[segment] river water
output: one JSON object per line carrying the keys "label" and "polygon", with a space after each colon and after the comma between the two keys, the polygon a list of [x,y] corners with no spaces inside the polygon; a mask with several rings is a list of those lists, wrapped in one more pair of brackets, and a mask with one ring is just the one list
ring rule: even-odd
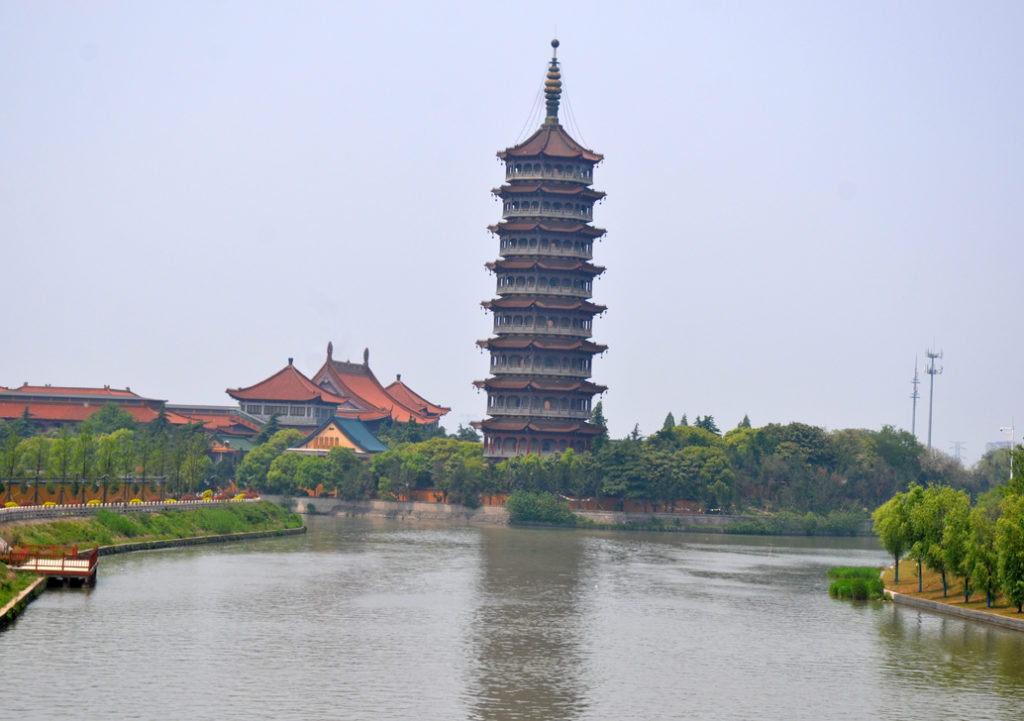
{"label": "river water", "polygon": [[885,565],[888,556],[870,539],[797,539],[438,526],[314,516],[303,536],[103,557],[96,589],[47,590],[0,638],[0,719],[406,719],[427,720],[666,719],[1011,719],[1020,718],[1024,692],[1024,635],[881,603],[857,604],[829,599],[825,572],[831,565]]}

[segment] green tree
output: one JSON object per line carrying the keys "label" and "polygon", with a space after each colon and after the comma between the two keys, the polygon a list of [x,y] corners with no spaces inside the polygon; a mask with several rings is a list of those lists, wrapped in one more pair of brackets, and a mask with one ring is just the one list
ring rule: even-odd
{"label": "green tree", "polygon": [[280,413],[272,413],[267,422],[262,427],[259,433],[253,439],[254,445],[259,445],[267,442],[277,433],[281,430],[279,419]]}
{"label": "green tree", "polygon": [[39,505],[39,484],[46,469],[50,451],[51,439],[37,435],[21,441],[22,450],[21,457],[26,471],[25,475],[33,478],[34,499],[32,504]]}
{"label": "green tree", "polygon": [[75,438],[71,436],[66,428],[62,427],[58,435],[53,441],[51,448],[49,460],[49,474],[60,481],[59,503],[64,504],[65,486],[73,467],[75,450]]}
{"label": "green tree", "polygon": [[125,429],[134,430],[137,424],[134,416],[120,408],[116,403],[109,402],[88,417],[82,425],[98,436],[112,433],[118,430]]}
{"label": "green tree", "polygon": [[699,416],[694,420],[694,425],[716,435],[721,435],[721,432],[717,426],[712,415],[708,415],[703,418]]}
{"label": "green tree", "polygon": [[1024,612],[1024,496],[1009,494],[1004,501],[1001,517],[996,521],[996,534],[995,543],[998,554],[998,562],[1000,585],[1006,599],[1017,608],[1018,613]]}
{"label": "green tree", "polygon": [[971,592],[970,581],[972,570],[971,557],[969,550],[971,539],[970,514],[970,500],[965,491],[957,491],[950,498],[950,503],[946,510],[945,523],[942,534],[942,544],[945,566],[954,575],[963,580],[964,602],[968,604]]}
{"label": "green tree", "polygon": [[608,440],[607,421],[603,413],[603,405],[600,400],[592,409],[589,423],[603,430],[599,434],[592,439],[591,447],[594,452],[598,451]]}
{"label": "green tree", "polygon": [[751,429],[751,421],[746,413],[743,418],[739,424],[738,424],[737,428],[744,428]]}
{"label": "green tree", "polygon": [[884,548],[893,555],[894,561],[895,583],[899,584],[899,560],[911,544],[911,536],[909,512],[907,505],[907,496],[903,493],[897,493],[874,511],[872,515],[874,532],[879,538]]}
{"label": "green tree", "polygon": [[465,427],[460,423],[454,436],[454,438],[460,441],[474,442],[477,443],[481,442],[481,438],[478,432],[471,427]]}
{"label": "green tree", "polygon": [[971,571],[971,583],[976,589],[985,593],[987,606],[991,608],[994,599],[1000,588],[998,549],[996,545],[996,521],[998,517],[998,504],[980,504],[971,511],[969,516],[970,538],[967,547],[968,561]]}
{"label": "green tree", "polygon": [[299,485],[298,481],[299,469],[305,458],[297,453],[282,453],[272,460],[267,474],[265,486],[270,492],[290,494],[295,493]]}
{"label": "green tree", "polygon": [[199,424],[189,424],[194,427],[183,430],[183,440],[182,447],[184,451],[181,460],[180,476],[186,484],[186,489],[193,493],[199,489],[200,483],[206,479],[212,467],[212,462],[208,455],[209,443]]}
{"label": "green tree", "polygon": [[[328,480],[328,468],[326,458],[314,455],[300,456],[302,462],[297,466],[295,479],[297,486],[316,492],[318,488]],[[289,456],[298,454],[285,454]]]}

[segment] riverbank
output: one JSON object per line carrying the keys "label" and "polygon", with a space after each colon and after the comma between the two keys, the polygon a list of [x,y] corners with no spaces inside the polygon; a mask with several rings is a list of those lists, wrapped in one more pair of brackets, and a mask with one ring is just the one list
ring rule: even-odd
{"label": "riverbank", "polygon": [[[226,542],[305,533],[306,529],[299,516],[275,504],[264,501],[253,503],[240,503],[190,509],[169,509],[164,512],[116,512],[108,509],[83,517],[63,517],[59,520],[21,520],[0,524],[0,539],[12,546],[17,544],[98,546],[100,556],[143,550]],[[27,589],[8,583],[6,575],[0,588],[0,625],[10,622],[45,588],[46,578],[41,578]]]}
{"label": "riverbank", "polygon": [[951,616],[1019,631],[1024,631],[1024,615],[1017,612],[1016,606],[1009,605],[1000,597],[995,598],[992,608],[988,608],[984,594],[977,593],[971,594],[971,600],[965,603],[963,598],[962,579],[949,579],[947,595],[943,596],[941,576],[924,568],[921,579],[922,591],[918,592],[917,564],[912,561],[903,559],[900,563],[900,584],[894,583],[894,572],[892,567],[885,569],[882,575],[886,597],[898,604],[940,614]]}

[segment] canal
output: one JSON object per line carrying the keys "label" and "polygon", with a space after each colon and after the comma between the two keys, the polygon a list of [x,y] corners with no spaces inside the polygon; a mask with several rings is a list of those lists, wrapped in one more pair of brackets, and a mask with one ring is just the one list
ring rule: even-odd
{"label": "canal", "polygon": [[96,589],[49,590],[0,636],[3,718],[222,719],[494,719],[814,719],[837,717],[893,719],[1016,719],[1024,696],[1024,635],[881,603],[856,604],[829,599],[825,571],[833,565],[884,565],[889,558],[871,539],[801,539],[502,528],[438,527],[348,518],[311,517],[308,535],[103,557]]}

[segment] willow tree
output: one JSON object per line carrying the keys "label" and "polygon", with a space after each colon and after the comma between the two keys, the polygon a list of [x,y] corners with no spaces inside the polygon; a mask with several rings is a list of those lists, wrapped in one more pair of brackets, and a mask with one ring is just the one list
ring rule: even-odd
{"label": "willow tree", "polygon": [[894,583],[899,584],[899,560],[908,549],[912,542],[909,513],[907,505],[907,494],[897,493],[872,513],[874,531],[879,538],[883,546],[894,558]]}

